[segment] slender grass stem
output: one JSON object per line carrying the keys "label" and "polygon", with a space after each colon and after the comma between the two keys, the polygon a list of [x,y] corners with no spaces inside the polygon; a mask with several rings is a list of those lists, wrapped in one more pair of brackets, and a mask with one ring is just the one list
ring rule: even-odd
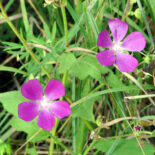
{"label": "slender grass stem", "polygon": [[[59,123],[59,121],[60,120],[56,119],[56,123],[52,130],[51,136],[50,147],[49,151],[49,155],[52,155],[53,153],[54,147],[55,139],[52,138],[55,137],[57,128]],[[62,82],[65,86],[65,82],[67,77],[67,72],[65,72],[63,76]],[[64,99],[62,98],[64,97],[60,98],[60,100]]]}
{"label": "slender grass stem", "polygon": [[61,10],[63,19],[64,27],[65,38],[66,44],[66,48],[70,47],[69,46],[68,35],[68,33],[67,21],[65,8],[64,6],[61,6]]}
{"label": "slender grass stem", "polygon": [[83,155],[87,155],[88,153],[96,142],[96,139],[94,139],[91,144],[87,147],[83,154]]}
{"label": "slender grass stem", "polygon": [[15,152],[15,154],[20,150],[27,144],[37,135],[43,130],[41,129],[40,129],[31,137],[22,145],[20,145],[22,146],[18,148]]}
{"label": "slender grass stem", "polygon": [[[65,7],[61,6],[61,10],[64,24],[64,30],[65,34],[66,48],[68,48],[69,47],[68,36],[67,19],[66,16]],[[52,155],[53,153],[54,145],[53,136],[55,136],[57,127],[58,125],[58,120],[56,120],[56,124],[53,129],[52,132],[50,146],[49,154]],[[62,81],[64,85],[67,77],[67,71],[64,75]],[[59,99],[62,100],[62,99],[63,98]]]}
{"label": "slender grass stem", "polygon": [[28,0],[29,3],[34,10],[38,16],[42,23],[47,25],[44,19],[39,12],[33,3],[33,1],[32,0]]}
{"label": "slender grass stem", "polygon": [[152,34],[150,28],[149,24],[146,18],[145,12],[143,8],[140,0],[137,0],[137,3],[140,10],[142,14],[146,27],[150,40],[153,50],[155,49],[155,45]]}
{"label": "slender grass stem", "polygon": [[74,155],[76,154],[73,152],[67,147],[58,139],[54,136],[52,135],[51,137],[55,142],[61,146],[71,154]]}
{"label": "slender grass stem", "polygon": [[56,123],[52,130],[50,144],[49,155],[52,155],[53,153],[54,147],[55,139],[52,138],[55,136],[57,127],[58,125],[58,121],[60,120],[56,119]]}
{"label": "slender grass stem", "polygon": [[108,137],[105,138],[99,137],[99,139],[107,140],[111,139],[122,138],[132,136],[137,136],[143,134],[152,135],[152,133],[147,131],[135,131],[135,132],[123,135],[118,136]]}

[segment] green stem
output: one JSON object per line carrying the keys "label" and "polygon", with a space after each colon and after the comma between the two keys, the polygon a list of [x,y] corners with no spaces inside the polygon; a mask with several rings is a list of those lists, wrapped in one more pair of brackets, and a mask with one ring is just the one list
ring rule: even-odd
{"label": "green stem", "polygon": [[27,154],[29,146],[29,142],[28,144],[27,142],[24,154],[25,155]]}
{"label": "green stem", "polygon": [[67,21],[66,14],[65,7],[61,6],[61,10],[63,19],[64,27],[65,38],[66,44],[66,48],[70,47],[69,46],[68,38],[68,34]]}
{"label": "green stem", "polygon": [[[4,9],[1,2],[0,3],[0,7],[2,14],[2,15],[5,19],[7,23],[8,23],[11,28],[16,35],[23,44],[28,52],[30,53],[32,57],[36,62],[37,64],[41,65],[41,62],[39,60],[27,44],[23,37],[22,37],[12,23],[9,19],[5,11],[4,10]],[[47,71],[45,67],[41,66],[42,70],[46,73],[49,78],[51,78],[51,77],[48,71]]]}
{"label": "green stem", "polygon": [[[70,47],[69,46],[68,39],[68,34],[67,21],[65,9],[65,7],[61,6],[62,18],[63,16],[64,30],[65,34],[66,48]],[[54,145],[53,136],[55,136],[57,127],[58,125],[58,120],[56,120],[56,124],[53,129],[52,132],[50,146],[49,155],[52,155],[53,153]],[[64,85],[67,77],[67,71],[64,75],[62,81]],[[59,99],[62,100],[62,99],[63,98]]]}
{"label": "green stem", "polygon": [[[55,137],[58,124],[59,124],[59,120],[57,119],[56,118],[56,123],[52,130],[51,136],[50,147],[49,151],[49,155],[52,155],[53,153],[54,145],[55,141],[56,140],[52,138]],[[63,76],[62,82],[65,86],[65,82],[67,77],[67,72],[65,72]],[[60,98],[60,100],[64,99],[62,98],[64,97]]]}
{"label": "green stem", "polygon": [[96,142],[96,139],[94,139],[91,144],[87,147],[83,154],[83,155],[87,155],[90,150]]}
{"label": "green stem", "polygon": [[90,122],[84,119],[82,119],[83,121],[87,126],[90,131],[92,131],[94,129],[90,123],[88,123]]}
{"label": "green stem", "polygon": [[[77,153],[76,152],[76,136],[77,124],[76,126],[77,119],[76,118],[72,118],[72,139],[73,143],[72,141],[73,148],[73,152]],[[75,80],[76,82],[75,76],[73,76],[72,83],[72,101],[74,102],[75,101],[76,93],[76,87],[75,89],[76,85],[75,82],[76,84]]]}
{"label": "green stem", "polygon": [[[110,139],[114,139],[119,138],[126,137],[138,134],[140,135],[141,134],[145,134],[152,135],[152,133],[147,131],[136,131],[136,132],[128,134],[117,136],[109,137],[105,138],[99,137],[99,139],[107,140]],[[96,142],[97,140],[98,139],[94,139],[91,144],[87,147],[83,154],[83,155],[87,155],[90,150]]]}
{"label": "green stem", "polygon": [[55,142],[61,146],[71,154],[74,155],[76,154],[73,152],[71,151],[73,150],[71,150],[67,147],[58,139],[54,136],[51,136],[51,137]]}
{"label": "green stem", "polygon": [[70,121],[71,117],[72,116],[69,116],[66,121],[62,124],[61,128],[56,132],[59,133],[60,133],[68,123]]}
{"label": "green stem", "polygon": [[58,125],[59,120],[56,118],[56,122],[55,125],[52,130],[51,136],[50,147],[49,151],[49,155],[52,155],[53,153],[54,145],[55,141],[56,140],[52,138],[55,136],[57,127]]}
{"label": "green stem", "polygon": [[47,24],[44,19],[39,12],[33,3],[33,1],[32,0],[28,0],[29,3],[34,10],[35,12],[36,13],[43,24],[47,25]]}
{"label": "green stem", "polygon": [[105,138],[99,137],[99,139],[101,139],[105,140],[112,139],[120,138],[127,137],[135,135],[136,136],[141,134],[145,134],[152,135],[152,133],[148,131],[135,131],[135,132],[123,135],[110,137]]}

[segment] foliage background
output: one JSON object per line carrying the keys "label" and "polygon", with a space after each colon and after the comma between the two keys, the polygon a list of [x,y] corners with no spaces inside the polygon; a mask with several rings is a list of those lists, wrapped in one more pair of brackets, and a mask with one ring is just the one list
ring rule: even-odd
{"label": "foliage background", "polygon": [[[155,57],[154,53],[155,23],[155,0],[88,0],[57,0],[53,1],[47,0],[9,0],[7,1],[2,1],[0,5],[1,10],[0,17],[0,90],[0,154],[10,154],[14,153],[21,154],[66,154],[97,154],[118,155],[131,153],[134,155],[146,154],[150,155],[155,153],[154,142],[155,105],[154,95],[155,89]],[[37,77],[43,86],[51,79],[56,79],[62,81],[66,88],[66,94],[63,99],[71,104],[72,112],[72,116],[59,121],[50,133],[42,130],[36,125],[36,120],[29,122],[25,122],[19,119],[17,114],[18,104],[25,100],[19,91],[24,82]],[[105,29],[109,30],[107,21],[115,17],[121,19],[129,24],[128,34],[135,31],[141,31],[145,37],[147,42],[146,47],[141,53],[132,53],[139,61],[139,67],[132,73],[121,73],[115,66],[109,67],[104,67],[99,64],[95,55],[103,49],[96,47],[98,33]],[[137,125],[141,125],[141,131],[134,131]],[[134,96],[131,101],[130,96]]]}

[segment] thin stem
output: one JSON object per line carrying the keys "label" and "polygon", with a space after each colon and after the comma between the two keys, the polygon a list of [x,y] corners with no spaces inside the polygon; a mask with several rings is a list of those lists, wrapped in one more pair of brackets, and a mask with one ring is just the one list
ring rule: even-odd
{"label": "thin stem", "polygon": [[107,140],[112,139],[120,138],[132,136],[134,135],[135,136],[142,134],[145,134],[152,135],[152,133],[147,131],[135,131],[135,132],[123,135],[110,137],[105,138],[99,137],[99,139]]}
{"label": "thin stem", "polygon": [[83,155],[87,155],[88,153],[96,142],[97,140],[98,139],[106,140],[120,138],[132,136],[135,135],[136,137],[138,133],[138,135],[142,134],[145,134],[152,135],[152,133],[147,131],[136,131],[136,132],[128,134],[117,136],[110,137],[104,138],[100,137],[98,138],[93,140],[91,144],[85,149],[87,150],[85,150]]}
{"label": "thin stem", "polygon": [[[27,44],[23,37],[22,37],[12,23],[8,17],[5,11],[4,10],[4,9],[1,2],[0,3],[0,7],[2,14],[6,21],[8,23],[10,27],[19,39],[23,44],[28,52],[30,53],[32,57],[36,62],[36,63],[40,65],[41,63],[39,60]],[[49,78],[51,78],[51,77],[48,71],[47,71],[45,67],[41,66],[42,70],[46,73]]]}
{"label": "thin stem", "polygon": [[[50,147],[49,151],[49,155],[52,155],[53,153],[54,145],[55,141],[56,140],[52,138],[55,137],[58,124],[59,124],[59,120],[57,118],[56,120],[56,125],[53,127],[51,135]],[[64,85],[67,77],[67,72],[65,72],[63,76],[62,82]],[[60,100],[64,99],[62,98],[64,97],[60,98]]]}
{"label": "thin stem", "polygon": [[53,153],[54,145],[55,141],[56,140],[52,138],[55,136],[57,127],[58,125],[58,121],[59,121],[56,117],[56,123],[52,130],[50,144],[49,155],[52,155]]}
{"label": "thin stem", "polygon": [[15,154],[22,148],[27,144],[29,143],[27,142],[30,142],[36,135],[40,133],[41,130],[42,132],[42,129],[40,129],[31,137],[22,145],[20,145],[22,146],[18,148],[15,152]]}
{"label": "thin stem", "polygon": [[37,9],[33,3],[33,1],[32,0],[28,0],[29,3],[34,10],[38,16],[42,23],[47,25],[45,21]]}
{"label": "thin stem", "polygon": [[90,145],[85,149],[87,150],[85,150],[83,155],[87,155],[88,153],[96,142],[96,139],[94,139]]}
{"label": "thin stem", "polygon": [[68,34],[67,21],[66,14],[65,7],[61,6],[61,10],[63,19],[64,27],[65,38],[66,44],[66,48],[70,47],[69,46],[68,38]]}
{"label": "thin stem", "polygon": [[71,150],[67,147],[58,139],[54,136],[52,135],[51,137],[55,142],[61,146],[66,150],[73,155],[75,155],[74,151],[73,153],[72,151],[73,150]]}
{"label": "thin stem", "polygon": [[130,0],[127,0],[127,3],[122,17],[122,20],[125,21],[125,20],[128,16],[132,9],[133,4],[130,3]]}
{"label": "thin stem", "polygon": [[71,119],[71,116],[69,116],[66,121],[65,121],[61,127],[58,131],[57,133],[60,133],[64,128]]}

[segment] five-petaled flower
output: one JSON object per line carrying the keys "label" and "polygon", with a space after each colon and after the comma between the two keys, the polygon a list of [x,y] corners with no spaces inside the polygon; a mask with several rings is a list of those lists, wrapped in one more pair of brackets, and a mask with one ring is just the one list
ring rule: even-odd
{"label": "five-petaled flower", "polygon": [[136,52],[143,50],[145,47],[146,42],[144,37],[142,33],[138,31],[134,32],[133,32],[126,37],[122,42],[122,40],[125,36],[128,30],[128,25],[124,22],[119,19],[115,18],[116,19],[109,20],[108,23],[109,26],[114,40],[113,43],[109,35],[107,30],[105,30],[99,33],[97,43],[98,46],[106,48],[110,48],[109,49],[102,51],[97,54],[97,58],[100,64],[104,66],[111,66],[115,63],[115,59],[116,59],[116,63],[118,67],[118,69],[122,72],[131,72],[135,70],[135,69],[138,65],[138,61],[132,56],[122,52],[124,51],[128,51],[133,52],[138,51]]}
{"label": "five-petaled flower", "polygon": [[21,89],[21,92],[24,97],[30,100],[31,101],[20,103],[18,107],[18,115],[20,119],[27,121],[31,121],[36,118],[37,115],[39,115],[37,121],[38,126],[45,130],[50,131],[53,125],[54,126],[55,124],[55,120],[54,116],[58,118],[59,119],[61,119],[71,114],[71,109],[69,105],[66,101],[58,101],[59,98],[65,95],[65,88],[63,84],[59,81],[57,80],[53,80],[49,81],[45,89],[45,96],[43,96],[43,92],[42,87],[38,80],[36,79],[32,79],[34,80],[29,80],[28,82],[24,83]]}

